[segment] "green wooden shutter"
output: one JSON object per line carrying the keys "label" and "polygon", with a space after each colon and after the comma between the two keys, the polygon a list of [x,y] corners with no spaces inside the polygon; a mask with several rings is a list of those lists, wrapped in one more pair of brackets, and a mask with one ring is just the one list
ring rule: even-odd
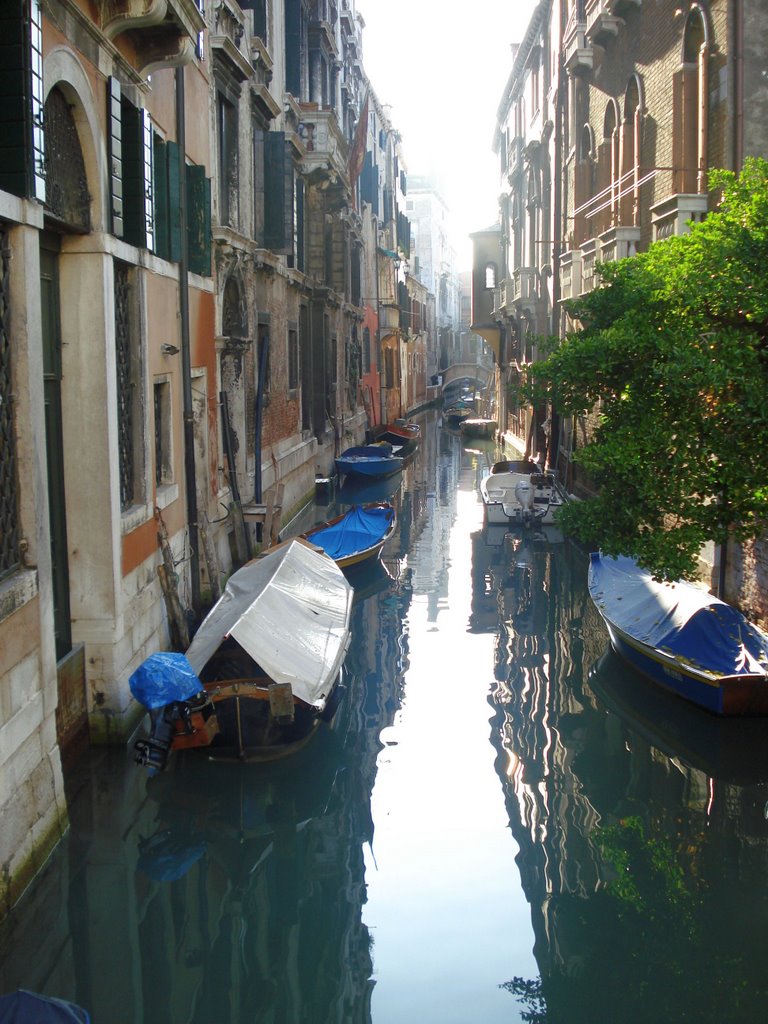
{"label": "green wooden shutter", "polygon": [[168,171],[167,144],[156,135],[153,147],[153,187],[155,204],[155,251],[158,256],[164,259],[169,259],[170,255],[168,184]]}
{"label": "green wooden shutter", "polygon": [[293,235],[293,164],[286,147],[285,133],[276,131],[266,133],[264,141],[264,247],[283,255],[292,253]]}
{"label": "green wooden shutter", "polygon": [[302,0],[285,0],[285,82],[286,90],[298,98],[301,93],[301,10]]}
{"label": "green wooden shutter", "polygon": [[254,193],[254,238],[259,248],[264,246],[265,177],[265,131],[254,127],[252,132],[253,138]]}
{"label": "green wooden shutter", "polygon": [[40,0],[24,0],[20,2],[0,4],[0,187],[20,197],[31,197],[45,202],[43,103],[41,9]]}
{"label": "green wooden shutter", "polygon": [[123,221],[123,236],[131,245],[146,246],[145,197],[143,147],[143,126],[142,111],[124,96],[121,101],[122,123]]}
{"label": "green wooden shutter", "polygon": [[111,230],[114,235],[121,237],[124,232],[123,207],[122,131],[121,92],[120,82],[110,76],[107,87],[108,118],[107,131],[108,153],[110,180],[110,200]]}
{"label": "green wooden shutter", "polygon": [[181,154],[177,143],[169,141],[167,147],[168,216],[169,230],[169,259],[174,262],[179,262],[181,258],[181,217],[180,194],[180,182],[179,178]]}
{"label": "green wooden shutter", "polygon": [[205,175],[205,168],[197,165],[188,165],[186,169],[187,174],[188,224],[188,246],[189,268],[192,272],[206,276],[210,276],[211,258],[211,182]]}

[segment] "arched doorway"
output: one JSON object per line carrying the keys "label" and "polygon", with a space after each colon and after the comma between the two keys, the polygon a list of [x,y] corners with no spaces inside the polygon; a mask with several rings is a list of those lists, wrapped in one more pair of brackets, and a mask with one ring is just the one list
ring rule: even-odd
{"label": "arched doorway", "polygon": [[90,231],[90,202],[83,154],[69,104],[61,91],[53,87],[45,102],[46,231],[40,235],[40,281],[46,447],[55,651],[58,667],[57,733],[62,755],[79,748],[88,731],[88,713],[85,689],[84,653],[81,645],[73,648],[70,600],[70,574],[67,531],[67,504],[65,465],[65,441],[63,417],[63,375],[59,257],[62,235],[70,233],[83,234]]}

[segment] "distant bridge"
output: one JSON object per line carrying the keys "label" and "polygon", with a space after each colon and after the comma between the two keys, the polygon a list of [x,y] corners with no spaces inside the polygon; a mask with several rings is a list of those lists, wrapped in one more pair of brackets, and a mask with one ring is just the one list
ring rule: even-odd
{"label": "distant bridge", "polygon": [[444,402],[450,402],[455,400],[460,396],[463,389],[468,387],[471,391],[484,390],[493,374],[493,369],[473,363],[455,363],[441,371],[442,377],[442,393]]}

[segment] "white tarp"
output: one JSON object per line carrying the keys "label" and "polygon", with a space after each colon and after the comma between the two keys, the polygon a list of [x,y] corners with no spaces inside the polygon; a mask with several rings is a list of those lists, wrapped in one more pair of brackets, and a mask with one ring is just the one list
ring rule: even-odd
{"label": "white tarp", "polygon": [[186,653],[187,658],[198,675],[226,637],[231,634],[273,681],[291,684],[294,695],[319,708],[323,707],[343,661],[349,642],[353,589],[333,560],[304,541],[294,539],[246,565],[231,576],[221,597],[202,623]]}

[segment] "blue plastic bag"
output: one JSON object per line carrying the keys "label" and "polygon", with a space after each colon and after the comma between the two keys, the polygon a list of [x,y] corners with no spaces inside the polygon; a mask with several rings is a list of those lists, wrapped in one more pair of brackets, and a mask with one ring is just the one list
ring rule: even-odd
{"label": "blue plastic bag", "polygon": [[129,679],[130,690],[136,700],[149,710],[162,707],[174,701],[188,700],[204,688],[185,655],[172,652],[158,652],[148,657],[134,672]]}

